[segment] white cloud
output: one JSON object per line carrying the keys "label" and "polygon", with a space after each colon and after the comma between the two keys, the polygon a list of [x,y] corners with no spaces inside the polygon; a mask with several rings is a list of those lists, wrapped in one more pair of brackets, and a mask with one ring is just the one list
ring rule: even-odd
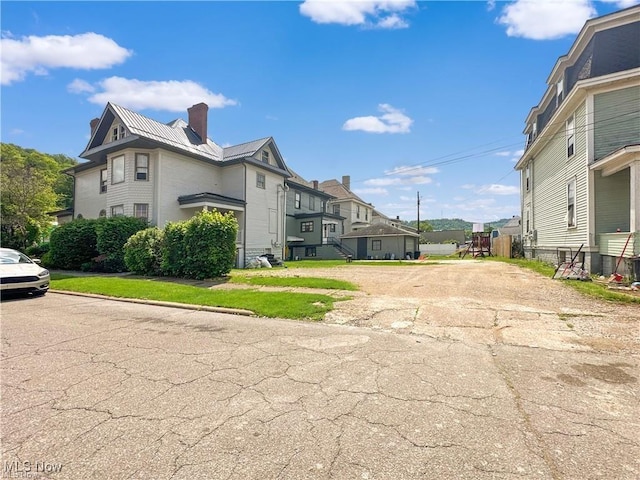
{"label": "white cloud", "polygon": [[491,184],[480,187],[476,192],[480,194],[493,195],[519,195],[520,191],[518,187],[498,184]]}
{"label": "white cloud", "polygon": [[414,185],[429,184],[433,181],[430,177],[419,175],[411,177],[395,177],[391,178],[391,177],[369,179],[364,181],[364,184],[368,186],[380,187],[391,186],[399,186]]}
{"label": "white cloud", "polygon": [[385,171],[385,175],[399,175],[403,176],[414,175],[430,175],[434,174],[439,173],[440,170],[436,167],[412,166],[400,166],[393,169]]}
{"label": "white cloud", "polygon": [[504,156],[502,157],[511,156],[512,154],[512,152],[508,151],[502,151],[494,153],[496,154],[494,155],[498,156]]}
{"label": "white cloud", "polygon": [[587,20],[598,15],[590,0],[517,0],[513,3],[509,3],[502,9],[502,15],[497,19],[498,23],[507,26],[507,36],[522,37],[537,40],[556,39],[571,34],[575,34],[579,32]]}
{"label": "white cloud", "polygon": [[388,104],[381,104],[377,107],[383,114],[377,117],[373,116],[357,117],[347,120],[343,125],[342,129],[348,131],[356,131],[358,130],[370,133],[409,133],[413,120],[407,116],[400,110],[395,108]]}
{"label": "white cloud", "polygon": [[385,196],[389,194],[388,190],[384,188],[362,188],[360,189],[354,189],[353,192],[359,195],[383,195]]}
{"label": "white cloud", "polygon": [[60,68],[70,68],[83,70],[102,69],[109,68],[123,62],[132,55],[132,51],[119,46],[115,41],[100,34],[91,32],[72,36],[68,35],[58,36],[54,35],[44,36],[30,36],[17,39],[6,37],[0,39],[1,61],[1,82],[4,86],[24,79],[29,72],[38,75],[47,75],[49,69]]}
{"label": "white cloud", "polygon": [[614,4],[621,9],[630,7],[640,3],[640,0],[600,0],[606,3],[612,3]]}
{"label": "white cloud", "polygon": [[464,184],[459,188],[466,189],[475,189],[475,185],[473,184]]}
{"label": "white cloud", "polygon": [[408,28],[408,24],[402,15],[416,7],[416,0],[410,0],[305,0],[300,6],[300,13],[317,23],[324,24],[334,23],[349,26],[355,25],[386,29]]}
{"label": "white cloud", "polygon": [[[183,112],[189,107],[197,103],[204,102],[211,108],[222,108],[226,106],[235,105],[236,101],[227,98],[223,95],[214,93],[197,83],[189,80],[179,81],[172,80],[168,81],[145,81],[134,79],[128,79],[120,77],[110,77],[98,83],[100,90],[88,97],[90,102],[102,105],[111,102],[135,110],[150,109]],[[74,80],[71,85],[86,87],[81,80]],[[84,92],[90,91],[85,89]]]}
{"label": "white cloud", "polygon": [[75,79],[66,87],[69,92],[78,94],[81,93],[91,93],[95,91],[95,88],[89,83],[81,79]]}
{"label": "white cloud", "polygon": [[25,131],[21,129],[17,128],[12,129],[11,130],[9,133],[12,135],[21,135],[25,133]]}

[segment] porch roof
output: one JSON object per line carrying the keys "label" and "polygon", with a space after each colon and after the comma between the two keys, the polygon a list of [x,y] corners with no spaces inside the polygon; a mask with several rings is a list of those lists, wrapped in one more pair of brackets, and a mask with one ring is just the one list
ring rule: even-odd
{"label": "porch roof", "polygon": [[244,211],[246,203],[245,201],[208,192],[196,193],[198,194],[184,195],[177,198],[181,209],[204,207],[240,211]]}
{"label": "porch roof", "polygon": [[640,160],[640,145],[636,144],[637,145],[628,145],[617,150],[590,165],[590,169],[596,171],[600,170],[603,177],[612,175],[630,166],[633,161]]}

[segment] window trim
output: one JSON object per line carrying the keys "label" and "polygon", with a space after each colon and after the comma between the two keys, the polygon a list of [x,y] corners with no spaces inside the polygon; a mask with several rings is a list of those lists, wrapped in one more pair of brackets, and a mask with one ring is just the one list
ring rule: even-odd
{"label": "window trim", "polygon": [[336,231],[336,224],[332,223],[333,224],[330,224],[329,230],[331,233],[335,233]]}
{"label": "window trim", "polygon": [[295,191],[294,194],[294,208],[296,209],[300,209],[301,207],[301,194],[299,191]]}
{"label": "window trim", "polygon": [[[134,181],[149,181],[150,157],[148,153],[135,153],[135,166]],[[139,158],[146,158],[146,166],[140,166],[138,162]],[[139,174],[139,170],[143,170],[144,178],[138,178]]]}
{"label": "window trim", "polygon": [[[111,159],[111,185],[119,184],[124,182],[126,177],[125,160],[125,155],[119,155]],[[114,175],[116,170],[115,165],[116,161],[122,160],[122,179],[117,181],[114,179],[115,175]]]}
{"label": "window trim", "polygon": [[309,208],[311,211],[315,211],[315,197],[312,195],[310,195],[309,198]]}
{"label": "window trim", "polygon": [[265,174],[258,172],[256,172],[256,188],[265,189],[266,189],[266,178]]}
{"label": "window trim", "polygon": [[306,247],[305,248],[305,257],[315,257],[317,256],[316,247],[314,246],[308,246]]}
{"label": "window trim", "polygon": [[302,233],[306,233],[313,232],[314,230],[314,222],[312,221],[304,221],[300,223],[300,232]]}
{"label": "window trim", "polygon": [[[136,218],[140,218],[144,219],[148,221],[149,219],[149,204],[147,203],[134,203],[133,208],[133,216]],[[145,211],[146,215],[142,216],[137,214],[138,207],[142,207],[144,206],[145,207]]]}
{"label": "window trim", "polygon": [[269,164],[270,162],[270,158],[269,151],[267,150],[262,150],[261,155],[261,159],[263,163],[265,163]]}
{"label": "window trim", "polygon": [[372,239],[372,251],[381,251],[382,249],[382,240],[378,239],[374,239],[373,241]]}
{"label": "window trim", "polygon": [[126,135],[126,130],[123,124],[119,123],[118,124],[114,124],[111,129],[111,141],[113,142],[121,139],[125,137]]}
{"label": "window trim", "polygon": [[[114,205],[110,207],[110,216],[113,217],[124,216],[124,205],[122,204],[117,204],[119,205]],[[122,213],[115,213],[116,209],[118,209],[122,211]]]}
{"label": "window trim", "polygon": [[531,183],[530,181],[531,177],[531,165],[532,164],[528,163],[525,168],[525,191],[528,192],[530,191]]}

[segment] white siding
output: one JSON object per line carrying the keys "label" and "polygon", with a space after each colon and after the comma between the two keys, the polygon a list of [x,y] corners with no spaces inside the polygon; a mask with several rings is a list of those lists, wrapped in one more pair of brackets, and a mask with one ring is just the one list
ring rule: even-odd
{"label": "white siding", "polygon": [[160,151],[156,168],[157,172],[157,225],[162,228],[170,221],[186,220],[190,217],[192,212],[181,209],[178,200],[179,196],[208,192],[219,194],[222,188],[219,167],[170,152]]}
{"label": "white siding", "polygon": [[75,216],[81,215],[85,218],[98,218],[100,210],[107,209],[107,194],[100,194],[100,172],[105,166],[81,172],[78,172],[75,176],[75,185],[74,212]]}
{"label": "white siding", "polygon": [[[246,165],[246,172],[247,183],[246,187],[245,234],[245,244],[248,257],[256,253],[263,253],[270,251],[279,257],[282,253],[283,238],[284,180],[282,176],[259,168],[252,165]],[[275,210],[278,223],[277,233],[269,233],[270,210]],[[266,189],[257,188],[255,182],[257,172],[265,174]]]}
{"label": "white siding", "polygon": [[[107,161],[108,171],[106,202],[107,215],[110,215],[110,210],[112,206],[119,205],[124,205],[124,214],[127,216],[134,216],[134,203],[143,203],[149,205],[149,220],[155,224],[154,191],[158,151],[138,150],[125,150],[109,156]],[[149,181],[135,181],[135,153],[144,153],[149,155]],[[124,154],[125,162],[125,181],[120,183],[115,184],[111,184],[113,159]]]}
{"label": "white siding", "polygon": [[[588,175],[586,155],[586,110],[583,102],[575,112],[575,154],[568,160],[564,124],[560,126],[559,130],[535,159],[532,171],[532,190],[529,197],[525,192],[524,201],[526,205],[530,198],[532,206],[532,228],[537,230],[537,248],[554,248],[560,246],[587,244],[588,212]],[[567,184],[572,178],[576,178],[576,215],[577,227],[567,228]]]}

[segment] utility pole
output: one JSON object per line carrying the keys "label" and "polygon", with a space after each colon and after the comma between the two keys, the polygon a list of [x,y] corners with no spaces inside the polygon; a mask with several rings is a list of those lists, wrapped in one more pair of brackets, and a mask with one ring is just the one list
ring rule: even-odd
{"label": "utility pole", "polygon": [[417,234],[420,235],[420,196],[418,191],[417,194]]}

